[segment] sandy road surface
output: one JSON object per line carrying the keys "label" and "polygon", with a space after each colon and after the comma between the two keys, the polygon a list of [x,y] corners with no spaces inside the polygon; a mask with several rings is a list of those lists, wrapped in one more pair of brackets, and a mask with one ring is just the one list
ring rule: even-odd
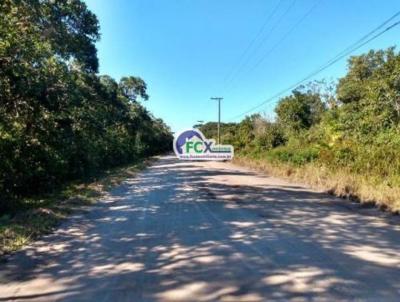
{"label": "sandy road surface", "polygon": [[166,155],[136,178],[129,179],[89,212],[72,217],[55,232],[12,256],[7,263],[0,263],[0,301],[116,301],[372,301],[400,301],[400,229],[399,218],[353,204],[273,178],[255,173],[229,164],[208,162],[204,163],[180,162]]}

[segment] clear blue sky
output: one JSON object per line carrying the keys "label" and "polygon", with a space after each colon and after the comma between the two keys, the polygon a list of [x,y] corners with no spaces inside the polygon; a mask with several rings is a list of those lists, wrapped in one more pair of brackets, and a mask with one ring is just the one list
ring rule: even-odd
{"label": "clear blue sky", "polygon": [[[217,119],[216,102],[208,99],[212,96],[223,96],[222,121],[227,121],[301,79],[400,10],[400,0],[281,0],[195,0],[85,0],[89,7],[99,18],[102,38],[98,45],[101,74],[108,74],[117,79],[126,75],[140,76],[147,82],[150,99],[145,105],[155,116],[163,118],[174,131],[190,128],[199,120],[213,121]],[[384,48],[398,44],[400,39],[400,25],[359,50],[355,54],[364,52],[371,48]],[[335,79],[346,73],[346,58],[315,77],[315,79]],[[276,101],[260,108],[267,116],[271,116]],[[243,54],[249,45],[253,45],[243,58]],[[268,19],[276,6],[276,13]],[[294,28],[301,18],[305,19]],[[304,18],[313,6],[311,12]]]}

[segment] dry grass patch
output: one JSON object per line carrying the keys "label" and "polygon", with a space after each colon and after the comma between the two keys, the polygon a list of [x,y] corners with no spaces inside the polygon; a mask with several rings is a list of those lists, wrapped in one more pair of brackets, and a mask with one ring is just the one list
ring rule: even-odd
{"label": "dry grass patch", "polygon": [[374,204],[380,208],[396,213],[400,213],[400,188],[394,184],[399,183],[399,178],[394,176],[383,179],[377,176],[365,175],[359,175],[344,169],[339,169],[334,171],[326,167],[311,163],[296,167],[292,165],[283,163],[272,163],[264,159],[255,159],[250,157],[240,156],[236,156],[233,162],[237,164],[267,173],[276,176],[302,183],[316,189],[323,190],[334,195],[355,200],[367,204]]}

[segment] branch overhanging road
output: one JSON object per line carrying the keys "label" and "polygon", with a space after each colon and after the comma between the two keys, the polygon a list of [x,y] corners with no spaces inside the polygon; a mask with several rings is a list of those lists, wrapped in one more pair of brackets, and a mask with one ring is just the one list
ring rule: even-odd
{"label": "branch overhanging road", "polygon": [[126,181],[86,214],[74,215],[54,232],[11,256],[6,263],[0,264],[0,301],[247,301],[349,301],[398,301],[400,294],[400,229],[399,218],[290,183],[226,163],[206,162],[179,162],[171,156],[165,156],[135,177]]}

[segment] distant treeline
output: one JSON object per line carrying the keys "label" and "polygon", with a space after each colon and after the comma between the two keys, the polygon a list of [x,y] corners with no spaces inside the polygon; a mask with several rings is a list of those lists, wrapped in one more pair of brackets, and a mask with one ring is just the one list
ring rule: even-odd
{"label": "distant treeline", "polygon": [[170,149],[172,136],[168,127],[159,119],[154,118],[138,101],[148,99],[145,82],[141,78],[129,76],[123,78],[118,82],[108,76],[99,76],[97,52],[95,43],[99,38],[99,27],[97,18],[81,0],[62,1],[40,0],[23,1],[11,0],[2,0],[0,6],[0,211],[12,208],[14,202],[20,197],[49,191],[56,186],[68,180],[89,176],[98,171]]}
{"label": "distant treeline", "polygon": [[[289,164],[296,167],[312,164],[317,167],[325,167],[332,171],[341,170],[344,174],[364,175],[363,179],[358,183],[348,185],[347,191],[357,190],[356,186],[362,186],[361,182],[372,183],[377,186],[379,192],[369,194],[373,198],[380,198],[387,203],[396,203],[400,210],[399,192],[400,184],[400,54],[393,48],[385,50],[371,51],[363,55],[350,57],[347,74],[336,82],[328,83],[324,81],[311,83],[295,90],[289,95],[279,100],[275,109],[276,117],[269,119],[259,114],[245,117],[240,123],[222,124],[222,142],[233,144],[237,154],[265,160],[272,162]],[[199,126],[206,136],[215,138],[217,128],[215,122]],[[383,191],[388,190],[394,191],[397,187],[396,195],[390,193],[383,197]]]}

